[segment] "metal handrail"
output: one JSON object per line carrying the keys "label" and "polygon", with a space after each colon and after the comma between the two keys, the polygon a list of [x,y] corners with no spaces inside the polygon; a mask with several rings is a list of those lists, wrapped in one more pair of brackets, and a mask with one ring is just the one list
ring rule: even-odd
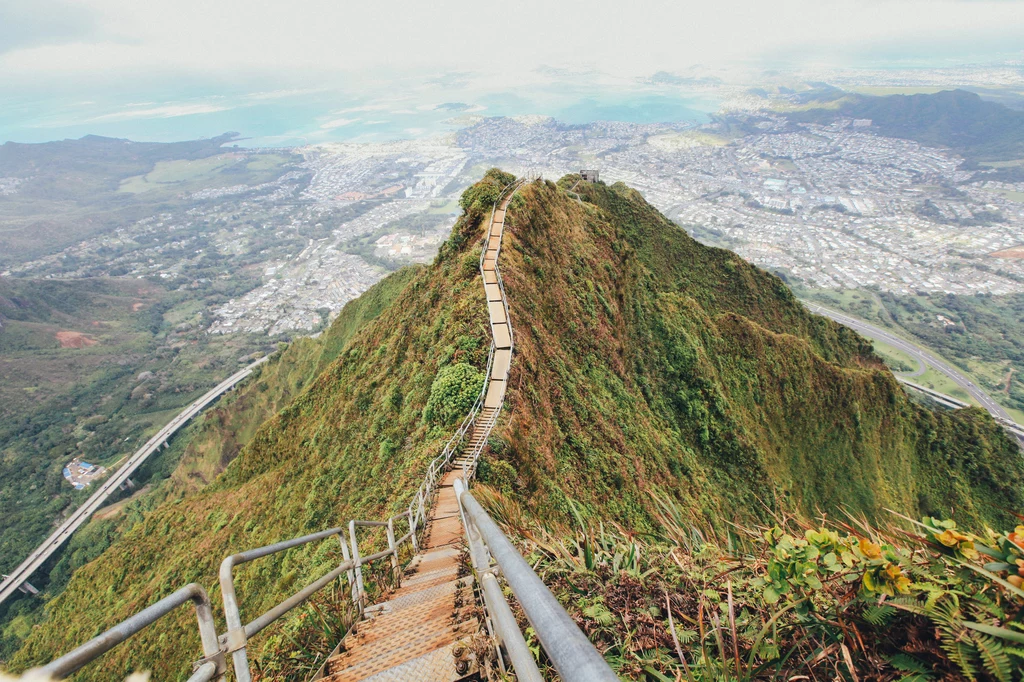
{"label": "metal handrail", "polygon": [[[220,641],[225,653],[231,653],[236,679],[240,682],[249,682],[251,678],[246,651],[247,640],[278,618],[302,603],[317,591],[343,573],[348,573],[350,581],[354,584],[352,573],[358,562],[350,560],[343,535],[345,529],[338,527],[280,542],[228,556],[222,561],[219,572],[219,578],[228,630]],[[237,597],[234,586],[233,571],[235,566],[290,549],[331,537],[338,537],[342,549],[344,561],[340,566],[248,624],[243,626]]]}
{"label": "metal handrail", "polygon": [[[494,570],[500,570],[533,628],[541,645],[564,682],[618,682],[618,678],[604,659],[529,565],[467,489],[463,479],[456,479],[455,489],[475,560],[479,564],[476,568],[484,587],[492,583]],[[514,618],[509,621],[510,609],[497,585],[484,591],[486,605],[505,644],[519,679],[541,680],[532,657],[521,651],[525,644]]]}
{"label": "metal handrail", "polygon": [[195,608],[205,659],[198,664],[188,682],[207,682],[223,672],[225,668],[213,618],[211,603],[205,589],[197,583],[191,583],[182,588],[85,643],[69,653],[34,671],[51,678],[61,679],[70,675],[85,665],[186,603],[191,602]]}
{"label": "metal handrail", "polygon": [[[475,422],[485,399],[489,381],[485,380],[475,403],[440,453],[429,465],[423,481],[406,511],[391,517],[386,521],[350,520],[348,527],[349,547],[345,544],[343,528],[334,528],[230,556],[221,563],[220,578],[228,630],[222,640],[227,653],[231,653],[237,682],[247,682],[251,679],[245,647],[246,641],[275,620],[302,603],[320,589],[344,573],[348,575],[354,603],[360,617],[365,613],[366,593],[361,567],[381,558],[390,557],[396,586],[400,585],[399,547],[409,541],[418,552],[417,531],[425,527],[427,515],[440,474],[445,471]],[[343,552],[344,562],[335,569],[243,627],[233,581],[233,566],[331,536],[338,536]],[[366,557],[361,557],[356,531],[358,527],[387,528],[388,549]],[[410,525],[410,531],[397,540],[394,534],[394,521],[405,517]],[[489,377],[493,366],[495,347],[492,339],[484,377]],[[502,189],[502,194],[510,187],[522,184],[518,180]],[[492,210],[492,223],[497,206],[496,201]],[[498,272],[498,279],[504,296],[504,289]],[[474,457],[479,455],[479,448],[475,448]]]}

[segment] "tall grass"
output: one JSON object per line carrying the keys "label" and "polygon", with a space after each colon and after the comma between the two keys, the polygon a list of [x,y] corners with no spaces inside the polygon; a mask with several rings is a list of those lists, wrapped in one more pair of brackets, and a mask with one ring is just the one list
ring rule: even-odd
{"label": "tall grass", "polygon": [[[669,498],[657,496],[659,531],[641,536],[618,525],[574,516],[574,526],[542,526],[527,520],[516,503],[501,493],[481,487],[474,493],[511,535],[547,584],[623,679],[745,682],[751,680],[925,680],[932,679],[1021,680],[1024,667],[1024,592],[1019,588],[1024,570],[1024,526],[1006,534],[988,530],[978,536],[958,529],[951,521],[893,516],[893,524],[882,527],[851,516],[840,520],[817,519],[814,524],[782,516],[766,527],[733,526],[727,534],[717,534],[695,522]],[[549,665],[537,646],[538,661]]]}

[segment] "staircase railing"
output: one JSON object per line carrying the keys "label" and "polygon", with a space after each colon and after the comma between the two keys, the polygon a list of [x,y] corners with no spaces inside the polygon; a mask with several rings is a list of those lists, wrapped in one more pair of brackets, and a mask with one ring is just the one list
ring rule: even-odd
{"label": "staircase railing", "polygon": [[[189,601],[194,604],[204,657],[193,664],[193,673],[187,682],[206,682],[225,679],[229,653],[237,682],[252,682],[245,646],[248,640],[342,575],[347,577],[358,619],[364,612],[367,597],[361,567],[388,558],[396,586],[401,584],[399,549],[407,542],[418,552],[418,533],[423,531],[438,482],[477,419],[485,399],[496,347],[491,341],[484,384],[476,402],[438,456],[433,459],[407,510],[384,521],[351,520],[348,524],[231,555],[221,562],[219,577],[228,632],[218,637],[207,592],[195,582],[173,593],[39,670],[55,678],[66,677]],[[501,572],[534,629],[549,659],[565,682],[613,682],[618,678],[531,568],[470,493],[465,485],[475,472],[477,460],[483,448],[483,440],[473,449],[469,466],[464,465],[465,479],[455,480],[455,490],[490,629],[500,658],[502,646],[520,681],[539,682],[542,677],[495,575]],[[337,538],[343,555],[341,564],[248,623],[243,624],[233,576],[234,567],[314,542]],[[385,528],[388,548],[365,557],[361,556],[356,532],[359,527]],[[499,268],[494,269],[502,295],[511,338],[511,320]],[[409,531],[397,539],[394,524],[405,518]],[[523,181],[518,181],[503,188],[499,202],[511,186],[517,192]],[[487,420],[487,433],[494,426],[498,410]],[[506,376],[499,402],[503,404]],[[496,200],[490,225],[498,204]]]}
{"label": "staircase railing", "polygon": [[[507,378],[503,383],[498,401],[499,407],[491,416],[486,426],[486,431],[463,463],[463,477],[469,481],[475,474],[479,457],[486,445],[486,441],[497,420],[504,398],[507,386]],[[491,218],[479,261],[479,268],[481,277],[485,277],[484,270],[484,263],[490,237],[490,229],[493,224],[493,218],[498,206],[504,199],[507,193],[509,197],[514,196],[525,183],[525,178],[520,178],[502,188],[501,192],[493,204]],[[508,328],[510,344],[508,349],[510,356],[514,353],[515,341],[506,292],[500,270],[497,264],[501,251],[503,239],[499,239],[498,245],[495,256],[495,277],[501,293],[503,307]],[[495,347],[492,339],[491,351],[485,376],[484,391],[481,395],[481,402],[489,385],[493,355]],[[504,234],[504,218],[500,235]]]}
{"label": "staircase railing", "polygon": [[205,658],[196,666],[188,682],[208,682],[224,672],[223,653],[219,644],[210,601],[205,589],[199,584],[191,583],[108,630],[67,654],[53,661],[40,669],[44,679],[54,678],[61,679],[70,675],[135,634],[146,628],[186,603],[190,602],[194,605]]}
{"label": "staircase railing", "polygon": [[[473,477],[486,439],[503,405],[508,376],[503,380],[498,407],[487,425],[487,430],[463,465],[463,478],[455,480],[454,485],[471,559],[500,665],[504,668],[502,647],[519,682],[541,682],[543,678],[496,576],[499,571],[503,574],[537,635],[545,652],[564,682],[615,682],[619,679],[548,589],[467,489],[468,483]],[[510,356],[514,349],[514,336],[508,302],[498,261],[503,240],[499,239],[495,261],[495,277],[500,288],[510,339]],[[525,184],[525,178],[514,182],[513,195]],[[480,259],[481,274],[487,247],[486,243]]]}
{"label": "staircase railing", "polygon": [[471,558],[497,642],[504,646],[519,682],[538,682],[543,679],[495,575],[500,570],[534,630],[542,648],[564,682],[618,682],[618,677],[529,565],[467,489],[465,481],[457,479],[454,485],[470,550]]}

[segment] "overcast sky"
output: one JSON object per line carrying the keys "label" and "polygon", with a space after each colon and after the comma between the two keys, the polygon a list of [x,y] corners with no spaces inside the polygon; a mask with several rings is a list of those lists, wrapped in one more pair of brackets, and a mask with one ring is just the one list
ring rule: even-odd
{"label": "overcast sky", "polygon": [[1024,59],[1024,2],[1013,0],[681,0],[666,1],[608,0],[522,0],[502,4],[475,0],[0,0],[0,86],[80,84],[84,80],[188,74],[227,78],[244,74],[288,72],[298,80],[327,72],[357,72],[384,66],[401,72],[427,68],[509,73],[544,66],[590,66],[621,75],[643,75],[659,70],[677,71],[696,64],[792,62],[842,65],[873,56],[959,58],[1000,53]]}

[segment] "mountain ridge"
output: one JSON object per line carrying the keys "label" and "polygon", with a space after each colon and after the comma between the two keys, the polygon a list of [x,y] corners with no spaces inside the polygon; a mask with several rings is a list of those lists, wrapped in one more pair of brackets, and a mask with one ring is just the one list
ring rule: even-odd
{"label": "mountain ridge", "polygon": [[[558,182],[530,182],[513,200],[507,213],[501,265],[517,339],[505,409],[481,467],[482,480],[514,490],[529,515],[563,520],[576,513],[610,519],[640,533],[658,525],[652,492],[669,494],[690,517],[723,528],[735,519],[757,521],[774,510],[811,516],[819,510],[875,515],[886,505],[912,514],[956,504],[963,519],[979,523],[1001,515],[986,503],[1019,509],[1020,494],[1011,483],[1024,475],[1014,443],[979,409],[947,416],[911,404],[865,341],[851,331],[805,311],[780,280],[727,251],[701,246],[624,185],[579,183],[576,175]],[[230,553],[329,527],[346,518],[377,518],[405,507],[424,469],[455,427],[425,410],[445,384],[434,380],[447,368],[462,363],[482,370],[487,358],[486,305],[477,276],[484,217],[509,175],[493,170],[463,195],[464,212],[432,265],[410,274],[408,283],[346,339],[330,363],[281,410],[263,423],[221,475],[209,485],[158,507],[99,558],[80,569],[10,663],[16,670],[50,659],[190,580],[214,587],[218,561]],[[189,614],[183,612],[82,672],[81,679],[111,679],[136,667],[149,667],[159,680],[180,675],[199,646]],[[256,613],[339,562],[336,545],[311,547],[244,567],[236,574],[244,612]],[[278,671],[304,624],[298,614],[252,644],[251,659],[263,670]]]}

